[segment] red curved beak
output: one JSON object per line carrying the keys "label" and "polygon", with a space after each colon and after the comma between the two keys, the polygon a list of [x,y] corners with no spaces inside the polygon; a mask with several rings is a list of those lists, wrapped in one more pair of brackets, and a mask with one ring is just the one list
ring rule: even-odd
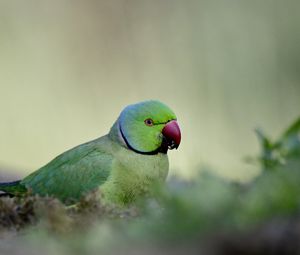
{"label": "red curved beak", "polygon": [[162,132],[163,135],[166,139],[167,140],[169,149],[173,149],[175,148],[177,149],[179,147],[181,139],[181,132],[178,124],[176,120],[175,120],[168,122],[163,129]]}

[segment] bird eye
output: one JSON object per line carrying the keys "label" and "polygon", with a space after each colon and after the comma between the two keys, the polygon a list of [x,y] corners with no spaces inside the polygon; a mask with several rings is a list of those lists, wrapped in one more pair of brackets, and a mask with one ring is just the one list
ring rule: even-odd
{"label": "bird eye", "polygon": [[153,126],[153,124],[154,124],[152,119],[148,118],[150,119],[147,119],[143,122],[148,126]]}

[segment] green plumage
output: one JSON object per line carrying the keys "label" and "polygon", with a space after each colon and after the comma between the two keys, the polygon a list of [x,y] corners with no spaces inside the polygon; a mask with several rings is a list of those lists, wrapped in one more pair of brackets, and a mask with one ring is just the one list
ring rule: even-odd
{"label": "green plumage", "polygon": [[9,194],[20,195],[24,194],[28,191],[27,190],[25,186],[20,184],[21,181],[13,181],[15,182],[0,183],[0,190],[1,190]]}
{"label": "green plumage", "polygon": [[59,198],[64,201],[66,200],[79,199],[82,194],[98,187],[106,181],[111,171],[112,155],[108,145],[109,141],[108,137],[104,137],[76,147],[62,154],[46,165],[22,180],[20,184],[26,186],[33,194],[47,195],[51,195]]}
{"label": "green plumage", "polygon": [[[0,190],[15,195],[19,195],[27,193],[38,194],[42,196],[48,195],[56,197],[65,202],[75,202],[84,194],[92,190],[100,188],[105,200],[112,203],[125,204],[134,201],[137,197],[146,193],[155,183],[164,181],[167,175],[169,166],[167,154],[158,152],[152,155],[144,155],[144,151],[139,153],[139,146],[147,147],[156,149],[153,144],[159,147],[162,143],[161,133],[164,123],[176,118],[174,114],[168,107],[157,101],[147,101],[132,106],[121,114],[123,121],[126,121],[126,126],[123,127],[128,137],[122,137],[120,133],[120,117],[115,123],[108,134],[90,142],[83,144],[63,153],[41,168],[31,174],[20,181],[0,184]],[[153,119],[159,119],[159,125],[151,127],[152,129],[144,127],[144,119],[148,118],[150,112]],[[127,143],[131,143],[134,148],[128,148]],[[138,141],[135,148],[135,141]],[[144,140],[146,136],[148,141]],[[144,141],[142,145],[140,141]]]}

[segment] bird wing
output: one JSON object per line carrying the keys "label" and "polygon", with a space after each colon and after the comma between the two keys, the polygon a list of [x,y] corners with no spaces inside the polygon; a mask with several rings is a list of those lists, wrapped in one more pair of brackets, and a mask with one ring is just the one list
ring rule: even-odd
{"label": "bird wing", "polygon": [[73,200],[77,200],[85,193],[98,187],[106,181],[110,173],[113,157],[109,150],[106,150],[104,145],[100,137],[100,141],[96,140],[76,147],[60,155],[43,167],[34,172],[26,178],[22,180],[21,184],[25,185],[28,190],[34,194],[54,196],[63,201]]}

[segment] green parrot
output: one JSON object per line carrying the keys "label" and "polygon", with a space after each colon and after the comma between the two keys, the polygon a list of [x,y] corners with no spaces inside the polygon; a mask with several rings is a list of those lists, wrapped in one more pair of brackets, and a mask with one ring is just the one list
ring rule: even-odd
{"label": "green parrot", "polygon": [[166,105],[156,100],[150,100],[127,106],[121,113],[108,134],[101,137],[68,150],[55,158],[47,164],[21,180],[5,183],[0,183],[0,190],[12,195],[20,196],[28,193],[55,197],[66,203],[73,203],[79,200],[82,195],[99,188],[104,200],[110,203],[122,204],[124,205],[132,202],[149,191],[154,184],[164,182],[168,173],[169,165],[167,153],[169,149],[178,148],[181,140],[181,134],[175,113]]}

